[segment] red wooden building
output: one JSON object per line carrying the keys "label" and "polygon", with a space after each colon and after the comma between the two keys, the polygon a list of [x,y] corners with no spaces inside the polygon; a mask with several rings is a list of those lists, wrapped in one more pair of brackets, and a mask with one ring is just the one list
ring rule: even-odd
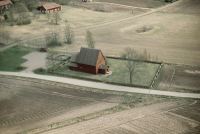
{"label": "red wooden building", "polygon": [[107,74],[109,71],[109,66],[105,65],[105,56],[104,58],[103,54],[100,49],[96,49],[90,48],[81,47],[81,48],[80,52],[73,52],[72,55],[70,62],[69,69],[71,70],[83,72],[89,73],[97,75],[99,73],[103,74]]}
{"label": "red wooden building", "polygon": [[61,11],[62,10],[62,6],[58,4],[51,2],[40,2],[40,6],[39,4],[38,9],[39,11],[40,9],[41,13],[48,13],[46,12],[50,13],[58,11]]}
{"label": "red wooden building", "polygon": [[82,0],[82,2],[92,2],[92,0]]}
{"label": "red wooden building", "polygon": [[9,0],[2,0],[4,1],[0,1],[0,14],[2,14],[4,9],[7,9],[11,7],[12,2]]}

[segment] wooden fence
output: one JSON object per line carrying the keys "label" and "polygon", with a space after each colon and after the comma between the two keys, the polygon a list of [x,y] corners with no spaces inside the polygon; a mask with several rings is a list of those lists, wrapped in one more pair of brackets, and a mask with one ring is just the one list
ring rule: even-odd
{"label": "wooden fence", "polygon": [[[99,82],[103,82],[104,83],[117,85],[126,86],[135,87],[146,88],[150,88],[150,86],[139,85],[131,84],[119,83],[106,81],[94,79],[89,78],[85,77],[76,76],[67,74],[58,73],[52,72],[54,71],[60,67],[64,65],[70,61],[71,60],[67,60],[67,61],[61,64],[55,68],[49,71],[49,73],[63,76],[68,76],[69,77],[82,79],[92,81]],[[116,58],[116,59],[119,57],[112,57],[113,59]]]}

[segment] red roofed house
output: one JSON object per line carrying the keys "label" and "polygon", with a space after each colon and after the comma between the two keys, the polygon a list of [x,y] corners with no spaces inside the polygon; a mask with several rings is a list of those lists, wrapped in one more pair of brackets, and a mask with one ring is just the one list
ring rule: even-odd
{"label": "red roofed house", "polygon": [[3,12],[3,9],[7,9],[11,7],[12,2],[9,0],[2,0],[4,1],[0,1],[0,14],[4,13]]}
{"label": "red roofed house", "polygon": [[92,2],[92,0],[82,0],[82,2]]}
{"label": "red roofed house", "polygon": [[39,4],[38,9],[42,12],[40,13],[45,13],[49,12],[49,13],[53,12],[60,11],[62,10],[62,6],[58,4],[51,2],[40,2],[40,6]]}
{"label": "red roofed house", "polygon": [[72,55],[70,62],[69,69],[71,70],[83,72],[89,73],[97,75],[99,73],[103,74],[107,74],[109,71],[109,66],[105,65],[105,58],[103,54],[100,49],[96,49],[90,48],[81,47],[81,48],[80,52],[73,52]]}

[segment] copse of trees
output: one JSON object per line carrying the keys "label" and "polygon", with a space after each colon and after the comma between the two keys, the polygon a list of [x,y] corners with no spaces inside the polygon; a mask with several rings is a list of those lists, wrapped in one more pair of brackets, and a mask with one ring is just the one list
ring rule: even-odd
{"label": "copse of trees", "polygon": [[46,34],[46,39],[45,37],[46,43],[46,44],[49,48],[50,47],[62,46],[60,39],[60,36],[59,29],[52,29],[52,30],[47,33],[49,34]]}
{"label": "copse of trees", "polygon": [[149,55],[146,49],[143,51],[143,60],[146,61],[158,61],[158,57],[157,54],[154,58],[154,54],[152,57],[150,53],[149,52]]}
{"label": "copse of trees", "polygon": [[14,9],[15,7],[15,13],[19,14],[18,15],[18,19],[21,19],[19,20],[26,18],[24,17],[28,17],[25,15],[29,12],[26,6],[22,3],[16,3]]}
{"label": "copse of trees", "polygon": [[54,19],[57,26],[58,22],[62,19],[61,18],[58,12],[54,12],[53,15],[53,19]]}
{"label": "copse of trees", "polygon": [[22,3],[28,8],[37,7],[39,4],[39,0],[21,0]]}
{"label": "copse of trees", "polygon": [[68,44],[72,44],[74,40],[74,32],[72,31],[70,27],[66,27],[65,30],[65,35],[66,43]]}

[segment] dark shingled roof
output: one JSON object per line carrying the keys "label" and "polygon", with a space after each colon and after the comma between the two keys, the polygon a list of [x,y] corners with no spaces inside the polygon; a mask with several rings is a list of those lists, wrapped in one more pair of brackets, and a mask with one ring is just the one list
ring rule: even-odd
{"label": "dark shingled roof", "polygon": [[99,55],[100,49],[96,49],[90,48],[81,47],[80,53],[79,54],[77,58],[77,63],[83,64],[87,65],[96,66],[97,60]]}
{"label": "dark shingled roof", "polygon": [[99,69],[106,70],[107,66],[108,65],[101,65],[99,68]]}
{"label": "dark shingled roof", "polygon": [[69,61],[73,62],[77,62],[77,58],[80,52],[76,51],[75,51],[72,53],[71,60]]}
{"label": "dark shingled roof", "polygon": [[69,66],[74,67],[78,67],[77,63],[74,63],[70,62]]}

